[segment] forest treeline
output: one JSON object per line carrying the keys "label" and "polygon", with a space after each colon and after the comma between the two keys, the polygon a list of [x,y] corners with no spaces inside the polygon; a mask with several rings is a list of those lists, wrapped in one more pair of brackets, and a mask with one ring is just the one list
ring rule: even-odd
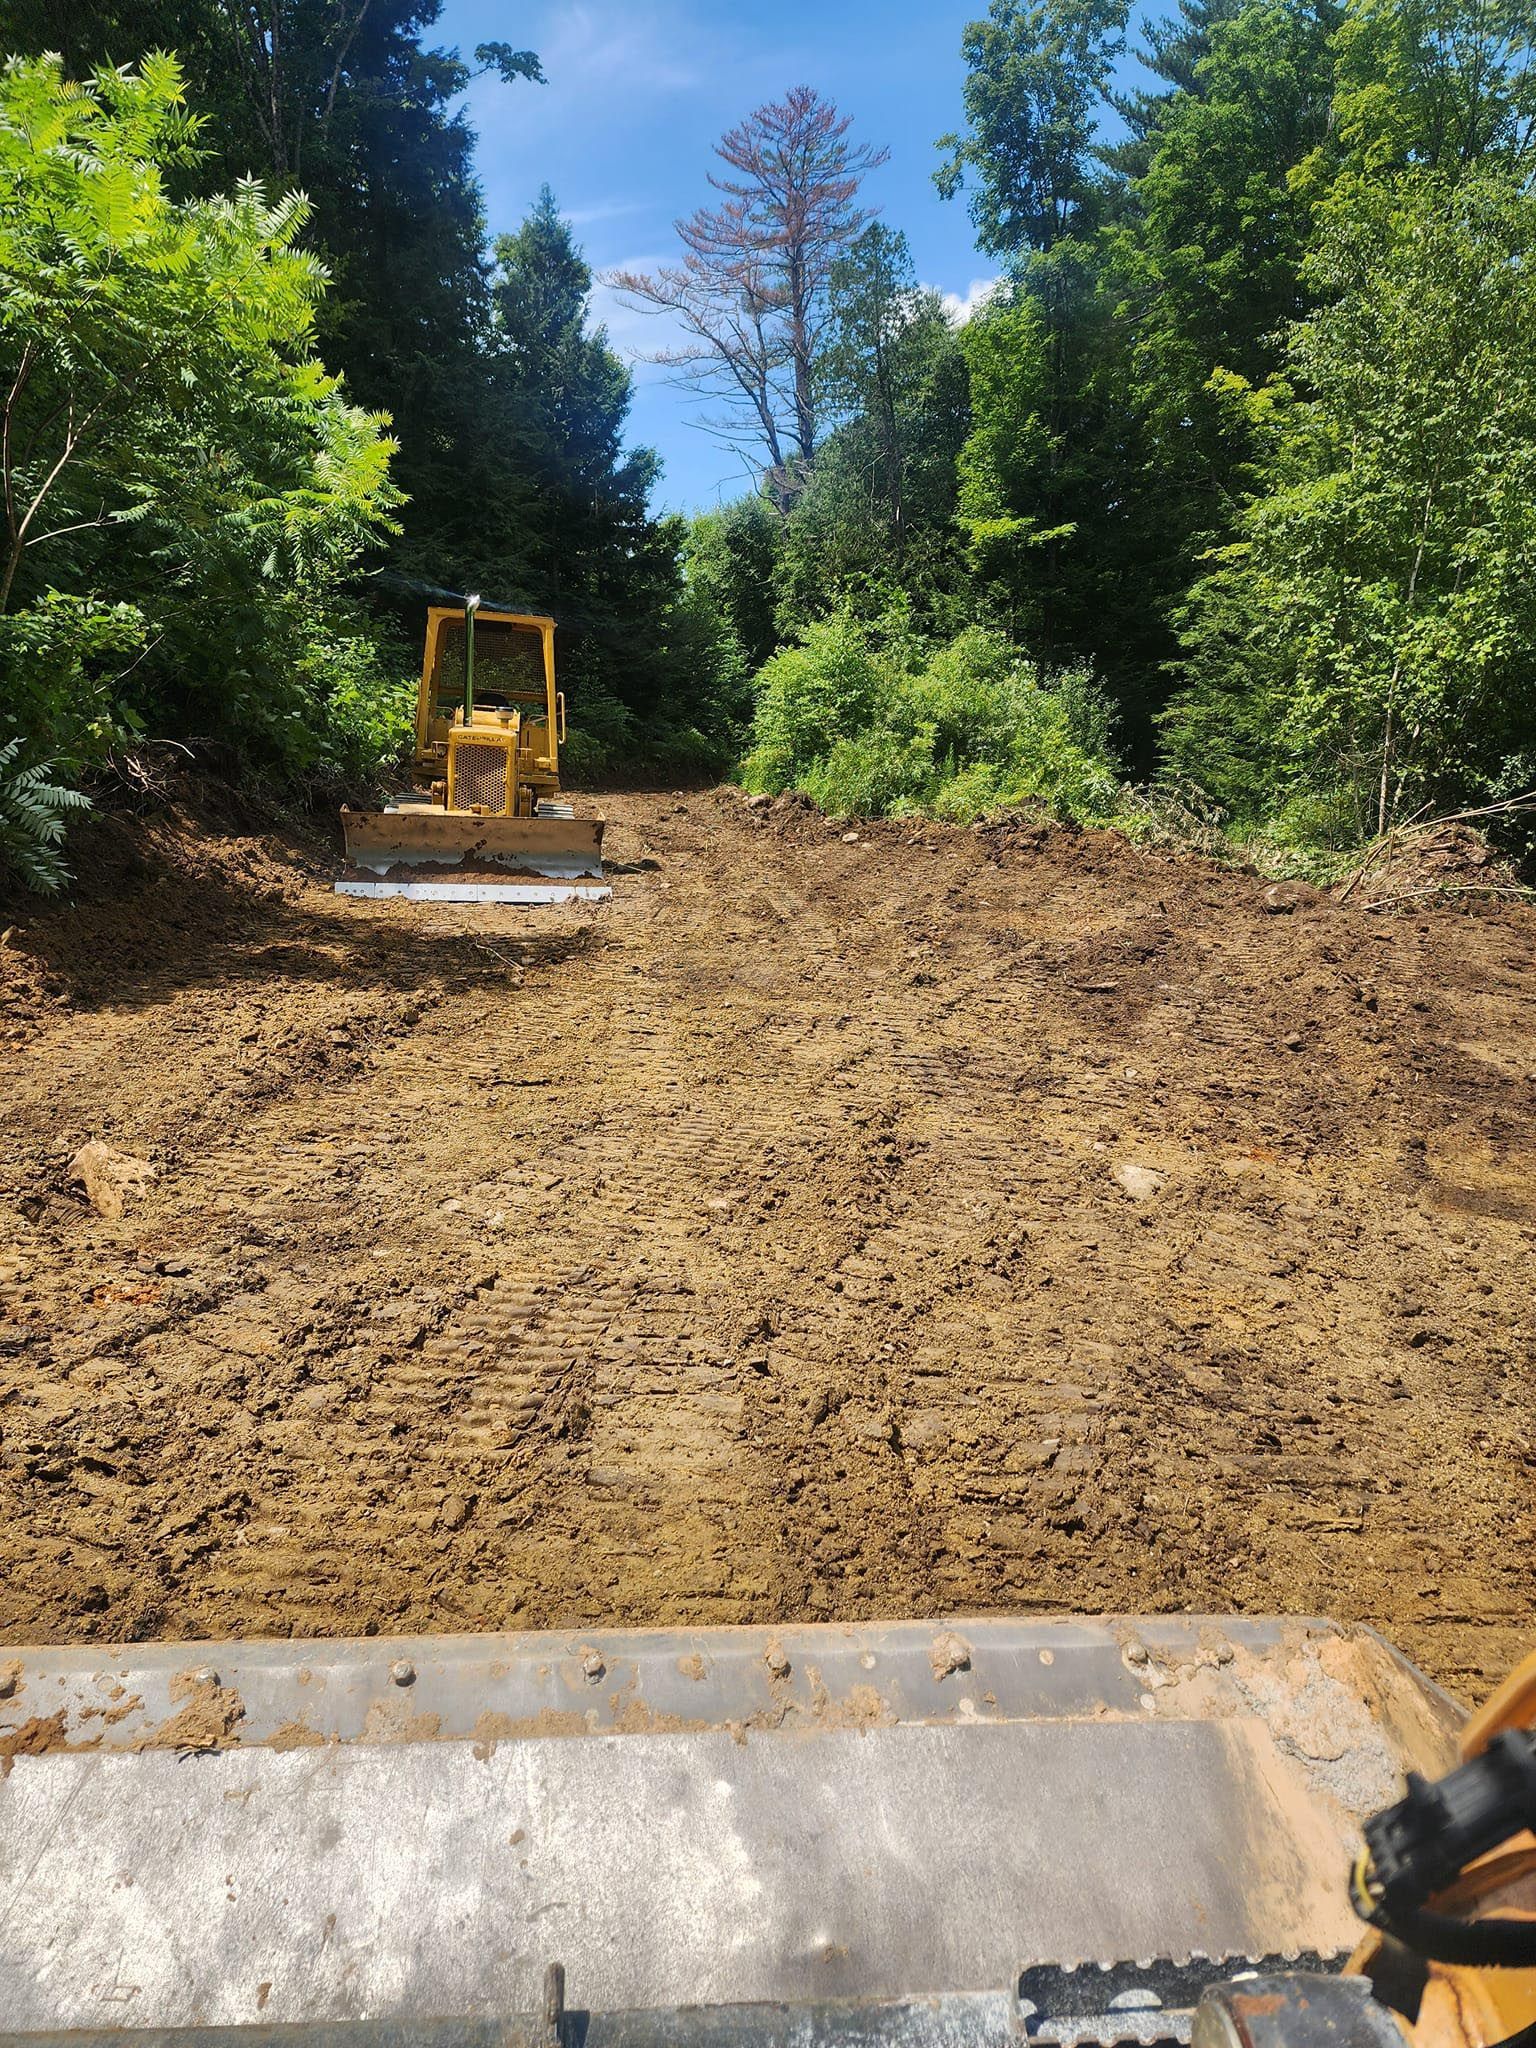
{"label": "forest treeline", "polygon": [[1536,785],[1536,81],[1528,7],[1513,0],[1191,0],[1142,35],[1148,88],[1122,92],[1129,0],[999,0],[965,31],[963,104],[935,159],[939,190],[967,206],[998,283],[959,315],[918,280],[900,226],[879,212],[880,144],[808,87],[753,111],[722,138],[670,264],[604,281],[656,317],[657,353],[760,482],[737,502],[687,520],[652,515],[657,457],[626,444],[631,375],[588,312],[593,275],[547,189],[515,232],[489,231],[462,96],[478,71],[511,96],[541,90],[537,53],[489,43],[468,59],[429,46],[434,0],[7,0],[0,99],[0,484],[0,854],[36,884],[57,883],[71,792],[125,748],[171,742],[319,796],[366,784],[400,749],[424,598],[466,588],[557,616],[576,772],[740,773],[755,788],[803,787],[832,810],[973,817],[1025,799],[1137,827],[1157,808],[1219,821],[1234,840],[1304,850],[1348,846],[1419,810],[1498,803]]}

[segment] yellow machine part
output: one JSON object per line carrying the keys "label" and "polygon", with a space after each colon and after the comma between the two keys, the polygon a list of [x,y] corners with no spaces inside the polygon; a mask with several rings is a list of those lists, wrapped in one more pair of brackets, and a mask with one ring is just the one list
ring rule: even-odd
{"label": "yellow machine part", "polygon": [[[1432,1962],[1425,1964],[1428,1974],[1416,2020],[1400,2022],[1412,2048],[1489,2048],[1536,2023],[1536,1970],[1472,1967]],[[1536,1836],[1527,1831],[1467,1868],[1456,1885],[1434,1900],[1435,1909],[1473,1920],[1484,1917],[1536,1921]],[[1481,1755],[1504,1730],[1536,1727],[1536,1656],[1534,1652],[1517,1667],[1485,1704],[1468,1719],[1458,1741],[1463,1761]],[[1384,1937],[1373,1929],[1358,1946],[1347,1967],[1350,1973],[1372,1975],[1384,1948]]]}
{"label": "yellow machine part", "polygon": [[441,807],[424,804],[372,812],[342,811],[347,858],[353,865],[381,875],[400,866],[473,866],[483,863],[548,875],[601,877],[602,820],[539,816],[523,818],[448,811]]}
{"label": "yellow machine part", "polygon": [[532,816],[534,801],[531,783],[519,779],[520,758],[526,751],[520,744],[520,720],[515,715],[505,728],[455,727],[449,731],[447,746],[446,810],[452,812],[477,812],[496,817]]}
{"label": "yellow machine part", "polygon": [[[504,731],[515,718],[522,769],[537,797],[551,795],[559,789],[559,748],[565,737],[563,694],[555,687],[554,620],[547,616],[478,609],[474,617],[474,730]],[[429,607],[416,711],[415,761],[418,773],[440,775],[455,729],[463,729],[468,624],[464,608]]]}

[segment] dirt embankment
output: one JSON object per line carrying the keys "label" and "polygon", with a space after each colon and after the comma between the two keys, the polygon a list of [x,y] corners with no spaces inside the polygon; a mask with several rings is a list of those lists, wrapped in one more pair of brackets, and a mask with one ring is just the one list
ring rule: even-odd
{"label": "dirt embankment", "polygon": [[[1383,918],[1321,902],[1272,915],[1252,879],[1067,830],[838,829],[792,806],[760,813],[730,794],[612,798],[613,904],[561,911],[355,903],[326,893],[326,863],[274,838],[167,822],[109,832],[75,908],[26,915],[0,952],[0,1639],[30,1640],[1151,1608],[1312,1611],[1369,1619],[1459,1692],[1476,1693],[1529,1638],[1536,1566],[1536,916],[1515,908]],[[156,1169],[115,1220],[87,1205],[69,1163],[93,1139]]]}

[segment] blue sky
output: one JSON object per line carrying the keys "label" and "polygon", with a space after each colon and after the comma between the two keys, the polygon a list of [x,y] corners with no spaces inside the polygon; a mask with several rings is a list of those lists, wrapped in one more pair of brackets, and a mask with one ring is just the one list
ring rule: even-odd
{"label": "blue sky", "polygon": [[[977,253],[963,198],[943,203],[932,186],[936,138],[959,124],[963,67],[959,52],[963,25],[985,9],[972,0],[778,0],[778,4],[708,4],[708,0],[581,0],[510,8],[498,0],[448,0],[435,35],[469,55],[476,43],[497,40],[538,50],[549,82],[543,87],[481,79],[471,88],[469,112],[479,134],[479,169],[492,231],[514,227],[547,180],[597,273],[611,267],[649,267],[676,254],[672,222],[708,197],[713,141],[746,111],[797,83],[810,83],[854,117],[853,137],[890,147],[891,161],[871,178],[865,192],[887,222],[907,232],[921,279],[961,301],[996,270]],[[687,511],[738,495],[748,486],[738,458],[698,427],[699,403],[674,388],[665,371],[638,360],[631,438],[657,447],[665,463],[657,507]],[[626,358],[655,343],[655,326],[598,290],[593,308]]]}

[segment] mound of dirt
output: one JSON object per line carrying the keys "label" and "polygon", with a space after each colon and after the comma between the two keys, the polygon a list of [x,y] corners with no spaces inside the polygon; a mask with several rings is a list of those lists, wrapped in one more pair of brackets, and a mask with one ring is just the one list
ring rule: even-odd
{"label": "mound of dirt", "polygon": [[223,783],[186,774],[168,782],[166,796],[141,812],[100,808],[71,834],[69,854],[73,880],[59,905],[22,892],[0,899],[0,1043],[16,1042],[48,1012],[89,1006],[111,997],[152,963],[195,958],[259,928],[278,906],[297,904],[333,865],[326,846],[274,827],[271,818]]}
{"label": "mound of dirt", "polygon": [[[1536,1316],[1536,915],[1515,904],[1387,918],[1299,891],[1279,916],[1258,878],[1022,817],[985,830],[832,823],[799,802],[690,791],[610,803],[613,903],[537,910],[336,898],[317,849],[235,819],[110,820],[71,905],[29,915],[2,954],[11,1021],[0,1162],[0,1638],[17,1641],[1165,1608],[1329,1613],[1372,1621],[1444,1681],[1473,1694],[1512,1661],[1529,1626],[1536,1469],[1528,1389]],[[150,1167],[120,1216],[98,1214],[69,1169],[91,1142]]]}

